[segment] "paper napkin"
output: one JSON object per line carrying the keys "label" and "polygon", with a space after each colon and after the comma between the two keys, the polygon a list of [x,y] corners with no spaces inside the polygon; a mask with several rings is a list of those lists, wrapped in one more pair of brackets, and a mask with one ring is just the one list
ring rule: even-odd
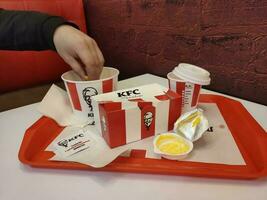
{"label": "paper napkin", "polygon": [[53,84],[37,108],[40,113],[54,120],[61,126],[78,126],[82,127],[86,125],[86,121],[85,120],[74,115],[72,110],[70,101],[69,101],[67,93],[64,90]]}
{"label": "paper napkin", "polygon": [[[62,132],[58,135],[46,149],[46,151],[51,151],[55,153],[55,156],[50,159],[56,161],[67,161],[76,162],[88,165],[97,168],[103,167],[111,162],[119,156],[128,150],[133,148],[137,149],[150,145],[152,140],[148,142],[144,141],[144,140],[115,148],[111,149],[97,131],[95,126],[89,125],[85,125],[85,122],[75,116],[72,111],[71,106],[67,93],[63,90],[55,85],[52,85],[47,93],[38,107],[39,112],[46,116],[55,120],[58,124],[62,126],[66,126]],[[148,143],[145,146],[144,143]]]}
{"label": "paper napkin", "polygon": [[[87,126],[83,128],[75,127],[66,127],[61,133],[46,149],[48,151],[53,151],[56,155],[49,160],[65,161],[69,161],[76,162],[84,164],[89,165],[96,168],[104,167],[106,165],[110,163],[115,159],[121,154],[126,151],[131,147],[127,146],[123,146],[116,148],[111,149],[106,143],[103,138],[96,133],[94,126]],[[74,140],[65,145],[60,145],[60,142],[68,141],[78,135],[83,135],[84,139],[83,142],[88,142],[79,149],[75,149],[77,147],[77,143],[81,143],[81,139],[80,141],[78,136],[78,138],[76,138],[77,142],[73,143]],[[74,149],[74,150],[68,151],[72,146],[76,147]],[[67,153],[61,150],[66,148]]]}

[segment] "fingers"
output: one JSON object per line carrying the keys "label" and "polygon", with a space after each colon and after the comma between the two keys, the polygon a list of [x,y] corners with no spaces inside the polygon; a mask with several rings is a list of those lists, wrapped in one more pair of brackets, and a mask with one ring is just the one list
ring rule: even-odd
{"label": "fingers", "polygon": [[96,54],[98,58],[99,63],[99,67],[100,73],[100,75],[103,69],[104,63],[104,59],[103,55],[98,46],[96,42],[93,40],[93,43]]}
{"label": "fingers", "polygon": [[84,69],[80,63],[80,62],[76,60],[76,59],[72,57],[69,57],[66,59],[65,60],[71,67],[82,79],[83,80],[85,79],[86,75]]}
{"label": "fingers", "polygon": [[70,26],[64,26],[60,26],[54,34],[54,44],[58,53],[73,69],[82,79],[86,79],[87,74],[89,79],[93,80],[94,79],[99,79],[99,77],[103,67],[104,59],[102,54],[99,48],[94,40],[87,35],[76,29]]}
{"label": "fingers", "polygon": [[96,52],[101,65],[103,66],[104,64],[104,59],[103,55],[98,46],[96,42],[93,40],[93,44]]}
{"label": "fingers", "polygon": [[99,79],[101,71],[102,71],[103,65],[101,62],[99,53],[95,47],[94,42],[95,41],[91,39],[86,41],[83,47],[84,48],[79,49],[79,50],[77,53],[81,61],[85,67],[85,70],[89,78],[90,79],[92,80]]}

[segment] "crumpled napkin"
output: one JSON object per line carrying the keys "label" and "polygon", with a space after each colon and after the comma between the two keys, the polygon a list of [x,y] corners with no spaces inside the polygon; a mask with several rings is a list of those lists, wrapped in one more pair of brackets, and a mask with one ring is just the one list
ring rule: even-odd
{"label": "crumpled napkin", "polygon": [[76,162],[92,166],[92,167],[99,168],[103,167],[111,162],[120,155],[129,149],[129,146],[126,146],[126,145],[111,149],[100,135],[96,133],[96,130],[94,126],[87,126],[83,128],[82,127],[83,132],[87,134],[89,139],[94,142],[86,149],[80,152],[78,152],[70,156],[63,156],[55,147],[57,142],[69,136],[76,132],[76,133],[81,130],[81,128],[79,127],[66,127],[57,138],[55,138],[53,142],[45,149],[48,151],[53,151],[56,155],[49,160],[65,161],[69,161]]}
{"label": "crumpled napkin", "polygon": [[[84,164],[89,165],[96,168],[103,167],[111,162],[121,154],[129,149],[130,145],[126,145],[111,149],[106,143],[104,139],[98,133],[94,126],[86,125],[84,120],[78,118],[73,114],[70,102],[67,93],[63,90],[55,85],[52,85],[47,93],[38,107],[38,111],[44,115],[54,120],[61,126],[67,126],[59,135],[46,149],[48,151],[53,151],[56,155],[49,160],[78,162]],[[58,141],[76,133],[81,130],[85,133],[90,140],[94,141],[93,145],[89,145],[89,147],[80,151],[75,152],[73,155],[66,155],[62,154],[59,150],[62,146],[57,146]]]}
{"label": "crumpled napkin", "polygon": [[60,126],[78,126],[82,127],[86,125],[86,121],[82,118],[80,118],[73,114],[70,101],[67,94],[64,90],[57,86],[53,84],[37,108],[38,111],[45,116],[51,118],[57,122]]}

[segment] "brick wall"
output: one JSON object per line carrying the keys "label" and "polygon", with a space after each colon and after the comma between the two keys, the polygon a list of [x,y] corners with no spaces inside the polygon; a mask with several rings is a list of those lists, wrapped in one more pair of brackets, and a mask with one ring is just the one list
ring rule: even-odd
{"label": "brick wall", "polygon": [[122,79],[147,72],[165,77],[167,73],[180,62],[186,62],[198,65],[210,71],[212,75],[212,84],[207,88],[267,105],[267,0],[87,0],[85,5],[88,21],[89,33],[96,39],[104,54],[107,65],[119,67]]}

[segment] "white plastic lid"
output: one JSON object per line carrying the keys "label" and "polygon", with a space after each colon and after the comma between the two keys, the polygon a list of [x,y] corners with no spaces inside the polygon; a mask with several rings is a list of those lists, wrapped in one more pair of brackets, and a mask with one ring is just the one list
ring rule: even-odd
{"label": "white plastic lid", "polygon": [[210,73],[206,70],[197,66],[185,63],[181,63],[172,71],[174,75],[186,81],[201,85],[209,85],[211,80],[210,77]]}

